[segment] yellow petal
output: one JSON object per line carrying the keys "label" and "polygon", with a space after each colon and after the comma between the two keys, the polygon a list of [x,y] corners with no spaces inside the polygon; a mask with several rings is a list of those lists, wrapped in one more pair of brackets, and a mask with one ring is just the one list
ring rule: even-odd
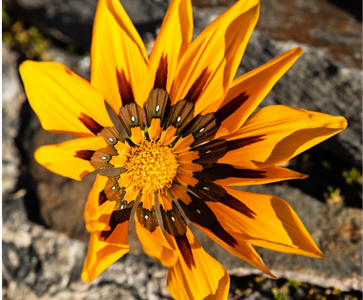
{"label": "yellow petal", "polygon": [[241,237],[235,235],[230,231],[226,231],[218,221],[215,215],[205,202],[199,198],[183,189],[175,185],[172,188],[172,192],[175,199],[179,201],[179,203],[185,214],[195,226],[231,253],[244,260],[273,277],[273,275],[267,268],[260,257],[250,244],[246,243]]}
{"label": "yellow petal", "polygon": [[245,1],[239,1],[230,9],[224,13],[211,23],[191,44],[182,59],[178,68],[175,80],[171,89],[171,99],[173,104],[182,99],[186,98],[190,101],[195,102],[195,115],[199,113],[212,102],[218,100],[224,96],[228,89],[234,77],[250,36],[257,21],[259,13],[259,0],[247,0]]}
{"label": "yellow petal", "polygon": [[167,267],[174,266],[178,258],[177,253],[169,244],[164,235],[159,225],[156,228],[152,233],[146,228],[141,225],[137,218],[135,213],[135,220],[136,232],[141,243],[145,253],[156,260],[158,262],[162,264]]}
{"label": "yellow petal", "polygon": [[130,250],[129,246],[127,242],[127,236],[129,221],[123,223],[116,226],[111,235],[107,240],[111,240],[113,242],[107,242],[100,240],[100,232],[92,232],[90,238],[89,242],[89,246],[86,258],[84,264],[82,272],[81,277],[83,281],[89,282],[93,280],[101,273],[125,254]]}
{"label": "yellow petal", "polygon": [[[121,4],[119,0],[100,0],[98,3],[93,30],[92,44],[91,49],[91,84],[104,95],[105,99],[117,114],[122,104],[121,99],[120,92],[126,85],[131,87],[134,99],[141,107],[146,100],[151,88],[147,86],[148,64],[148,59],[146,51],[142,41],[131,21]],[[123,71],[127,82],[119,82],[117,73],[121,74]]]}
{"label": "yellow petal", "polygon": [[41,62],[25,61],[20,66],[19,70],[24,83],[25,90],[31,106],[39,118],[44,129],[56,133],[65,133],[80,137],[94,136],[95,134],[89,129],[85,125],[79,118],[84,114],[93,119],[100,127],[113,126],[106,110],[103,98],[88,82],[74,73],[66,67],[58,63],[52,62]]}
{"label": "yellow petal", "polygon": [[161,126],[160,125],[160,119],[156,118],[155,118],[151,120],[151,125],[148,129],[149,136],[150,140],[155,141],[159,138],[160,135],[163,130]]}
{"label": "yellow petal", "polygon": [[112,212],[115,206],[115,202],[107,201],[100,203],[100,194],[104,189],[108,179],[107,177],[97,174],[95,181],[91,190],[88,196],[87,202],[85,206],[84,215],[84,219],[86,223],[86,227],[89,232],[108,230],[110,230],[110,227],[108,223]]}
{"label": "yellow petal", "polygon": [[297,254],[314,257],[324,257],[298,217],[291,207],[283,200],[275,196],[269,195],[252,193],[225,187],[226,191],[245,205],[253,213],[248,216],[240,213],[220,203],[207,202],[208,206],[211,208],[226,231],[230,233],[235,237],[241,238],[246,242],[258,246],[278,251]]}
{"label": "yellow petal", "polygon": [[[222,104],[216,102],[212,104],[215,107],[219,105],[222,107],[233,100],[238,101],[236,98],[243,95],[248,98],[243,100],[243,104],[236,109],[228,118],[221,123],[221,126],[216,134],[215,138],[235,132],[241,126],[257,107],[272,88],[277,81],[281,78],[302,53],[302,49],[300,47],[296,47],[265,64],[241,76],[232,82],[231,86]],[[213,112],[213,107],[209,109]]]}
{"label": "yellow petal", "polygon": [[77,180],[81,180],[83,176],[95,170],[88,160],[80,159],[82,158],[75,157],[77,151],[84,150],[90,150],[94,151],[108,146],[102,137],[93,137],[91,138],[80,138],[64,142],[59,144],[43,146],[37,149],[35,153],[35,160],[49,170],[57,174]]}
{"label": "yellow petal", "polygon": [[151,85],[154,85],[155,75],[160,64],[160,59],[164,56],[167,60],[167,73],[166,90],[170,93],[170,88],[175,75],[176,69],[181,58],[185,52],[192,37],[193,27],[193,22],[191,5],[190,0],[173,0],[170,4],[152,50],[150,57],[150,68],[151,72],[150,80],[152,80]]}
{"label": "yellow petal", "polygon": [[[246,174],[245,177],[233,177],[232,173],[230,176],[224,179],[219,179],[213,182],[219,185],[230,186],[241,186],[250,185],[263,184],[282,181],[286,180],[297,179],[303,179],[308,177],[307,175],[284,168],[278,167],[270,167],[270,168],[254,170],[246,170]],[[253,173],[249,175],[250,171]],[[254,175],[253,172],[257,172]]]}
{"label": "yellow petal", "polygon": [[176,128],[173,126],[169,126],[166,130],[161,133],[160,142],[164,145],[169,145],[175,138]]}
{"label": "yellow petal", "polygon": [[[188,299],[192,300],[209,299],[227,299],[229,288],[229,276],[228,274],[221,264],[205,252],[189,229],[187,228],[186,236],[190,245],[195,264],[195,266],[188,267],[180,253],[176,266],[169,268],[167,284],[168,290],[175,299]],[[166,234],[174,248],[178,250],[178,245],[173,237],[167,233]]]}
{"label": "yellow petal", "polygon": [[346,128],[347,124],[346,120],[342,117],[336,117],[321,113],[304,110],[281,105],[275,105],[260,109],[237,131],[231,135],[223,137],[231,144],[236,140],[246,138],[257,137],[256,142],[240,148],[229,151],[222,158],[218,160],[218,163],[224,163],[243,168],[250,168],[252,169],[269,167],[289,160],[293,157],[304,151],[325,140]]}

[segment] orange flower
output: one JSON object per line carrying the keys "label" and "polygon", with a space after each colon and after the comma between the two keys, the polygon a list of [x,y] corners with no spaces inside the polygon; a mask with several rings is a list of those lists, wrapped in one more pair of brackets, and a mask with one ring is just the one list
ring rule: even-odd
{"label": "orange flower", "polygon": [[[99,0],[95,20],[91,53],[91,84],[63,66],[52,62],[24,62],[20,69],[28,98],[44,129],[56,133],[67,133],[79,138],[56,145],[43,146],[36,151],[35,156],[38,162],[55,173],[78,180],[93,170],[114,168],[114,175],[109,177],[98,175],[88,199],[84,214],[87,229],[91,232],[89,247],[81,278],[86,281],[92,280],[129,250],[127,235],[132,208],[135,212],[136,231],[146,253],[170,269],[167,284],[171,295],[177,299],[225,299],[228,295],[229,277],[224,268],[203,250],[182,217],[181,209],[194,225],[230,252],[272,276],[252,245],[280,251],[316,257],[324,257],[297,216],[286,202],[275,196],[245,192],[231,187],[267,183],[290,179],[306,178],[305,175],[277,166],[344,129],[346,125],[346,119],[280,105],[263,108],[251,114],[277,81],[288,69],[303,51],[298,47],[286,52],[270,62],[233,80],[249,38],[258,18],[260,5],[258,0],[241,0],[214,21],[192,42],[192,17],[190,0],[172,0],[149,59],[143,43],[125,11],[118,0]],[[111,106],[125,129],[125,134],[119,134],[106,112],[104,100]]]}

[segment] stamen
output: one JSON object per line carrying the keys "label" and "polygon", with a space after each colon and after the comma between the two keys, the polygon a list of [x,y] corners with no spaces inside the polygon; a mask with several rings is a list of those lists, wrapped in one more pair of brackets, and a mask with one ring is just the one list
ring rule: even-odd
{"label": "stamen", "polygon": [[143,144],[133,147],[126,158],[126,162],[124,168],[127,175],[130,180],[130,184],[134,186],[145,194],[152,194],[158,192],[166,193],[167,189],[170,188],[173,181],[178,171],[178,163],[175,156],[172,151],[172,149],[159,143],[144,141]]}

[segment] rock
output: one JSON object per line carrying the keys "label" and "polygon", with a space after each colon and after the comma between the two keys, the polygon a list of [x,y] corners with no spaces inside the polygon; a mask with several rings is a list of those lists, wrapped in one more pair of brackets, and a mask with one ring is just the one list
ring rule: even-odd
{"label": "rock", "polygon": [[[18,135],[21,124],[21,119],[19,118],[22,106],[26,100],[20,81],[17,68],[18,64],[18,55],[3,45],[2,50],[2,59],[3,63],[2,74],[3,81],[2,90],[2,115],[3,119],[2,136],[3,137],[2,150],[3,155],[2,157],[3,175],[2,180],[3,188],[2,192],[4,198],[13,197],[9,195],[16,192],[18,180],[20,173],[21,156],[17,147],[15,140]],[[21,190],[20,193],[24,193]]]}
{"label": "rock", "polygon": [[81,282],[80,277],[83,263],[87,250],[84,242],[71,238],[67,235],[48,230],[27,220],[23,199],[8,201],[4,206],[2,241],[3,265],[3,299],[23,300],[42,299],[130,299],[169,299],[170,295],[167,290],[165,282],[167,270],[147,256],[141,255],[127,254],[94,281],[90,283]]}

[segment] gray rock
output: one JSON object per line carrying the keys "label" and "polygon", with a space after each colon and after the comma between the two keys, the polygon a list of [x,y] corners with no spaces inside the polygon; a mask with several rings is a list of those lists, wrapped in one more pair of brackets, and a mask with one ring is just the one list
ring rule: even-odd
{"label": "gray rock", "polygon": [[21,157],[18,149],[15,143],[15,139],[18,135],[21,124],[20,118],[19,117],[22,106],[26,100],[19,78],[17,64],[18,55],[3,45],[2,50],[2,62],[3,60],[2,75],[3,80],[2,89],[2,157],[3,175],[2,180],[3,188],[2,192],[4,198],[13,197],[9,195],[16,192],[16,186],[20,172]]}

